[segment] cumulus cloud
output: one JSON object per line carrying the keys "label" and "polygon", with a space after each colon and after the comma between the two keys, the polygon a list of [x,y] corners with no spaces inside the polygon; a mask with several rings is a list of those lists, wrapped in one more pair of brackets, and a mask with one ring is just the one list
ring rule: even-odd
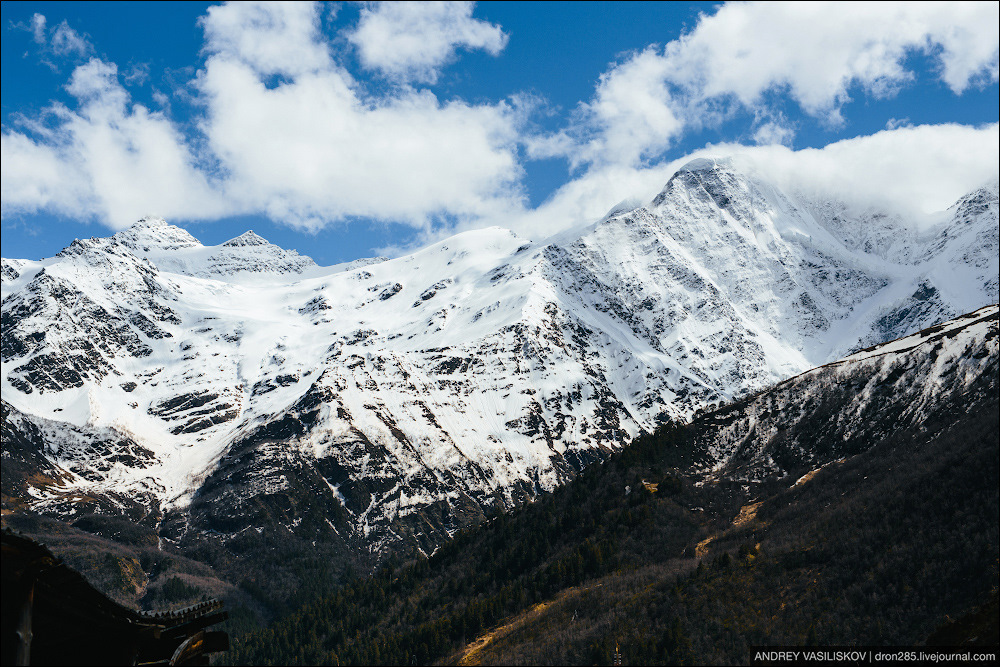
{"label": "cumulus cloud", "polygon": [[75,111],[58,103],[49,109],[52,123],[28,123],[30,132],[4,131],[2,146],[2,204],[4,214],[46,210],[82,219],[96,219],[113,228],[124,228],[146,213],[191,219],[216,217],[226,213],[229,208],[198,169],[184,139],[169,120],[130,101],[129,93],[119,84],[116,65],[95,58],[76,68],[66,89],[79,102]]}
{"label": "cumulus cloud", "polygon": [[[329,55],[319,32],[317,7],[310,7],[311,15],[303,15],[303,7],[285,4],[249,7],[241,3],[214,8],[204,22],[211,54],[199,79],[199,89],[208,114],[202,129],[226,176],[230,196],[293,226],[317,227],[352,215],[424,225],[431,215],[478,216],[517,199],[517,183],[521,174],[516,154],[518,112],[509,104],[472,105],[457,101],[442,103],[431,92],[408,89],[373,99]],[[264,75],[277,69],[271,45],[294,41],[307,56],[279,66],[287,78],[279,85],[269,88]],[[279,16],[261,20],[261,11]],[[258,34],[246,35],[250,23]],[[239,15],[253,13],[252,22]]]}
{"label": "cumulus cloud", "polygon": [[729,118],[737,111],[767,110],[766,94],[778,92],[788,96],[805,112],[834,127],[842,123],[841,108],[850,101],[850,91],[857,86],[876,99],[891,96],[914,78],[905,61],[913,53],[925,54],[937,62],[938,76],[957,95],[978,82],[998,81],[998,3],[805,3],[735,3],[722,6],[713,16],[702,15],[693,30],[659,50],[649,49],[633,54],[602,75],[592,100],[582,106],[575,125],[565,133],[576,140],[565,152],[570,161],[635,164],[661,153],[685,132]]}
{"label": "cumulus cloud", "polygon": [[[441,102],[430,92],[407,87],[378,97],[370,95],[334,60],[320,27],[318,6],[298,3],[238,3],[210,8],[203,20],[206,61],[195,82],[195,105],[200,111],[196,136],[185,135],[166,115],[133,102],[115,65],[95,58],[75,70],[66,88],[76,101],[76,108],[53,104],[47,118],[25,119],[17,131],[4,131],[4,213],[47,209],[97,219],[117,228],[147,213],[186,219],[205,219],[245,213],[264,214],[281,223],[311,229],[358,216],[426,227],[435,216],[462,221],[519,205],[521,168],[517,158],[518,128],[524,115],[515,102],[474,105],[458,101]],[[34,164],[29,172],[15,173],[7,165]],[[54,187],[61,178],[68,187]]]}
{"label": "cumulus cloud", "polygon": [[85,174],[70,161],[64,159],[55,148],[33,140],[21,133],[3,131],[0,141],[0,204],[4,216],[13,213],[34,213],[44,210],[68,216],[82,212],[88,218],[91,207],[91,194]]}
{"label": "cumulus cloud", "polygon": [[493,55],[499,54],[506,45],[508,37],[498,26],[472,18],[475,2],[381,2],[373,6],[363,8],[358,26],[347,38],[354,44],[365,67],[382,71],[388,77],[399,80],[432,83],[436,81],[441,67],[452,60],[457,49],[482,49]]}
{"label": "cumulus cloud", "polygon": [[291,77],[328,69],[331,64],[329,46],[319,36],[319,11],[315,3],[293,2],[241,2],[234,5],[220,5],[209,7],[206,15],[200,22],[205,34],[206,43],[205,48],[217,60],[232,61],[246,66],[261,75],[282,75]]}
{"label": "cumulus cloud", "polygon": [[857,83],[876,96],[888,95],[913,77],[903,61],[913,51],[935,55],[941,63],[941,77],[957,95],[969,85],[971,77],[984,70],[995,80],[997,76],[998,10],[996,3],[831,3],[808,2],[790,4],[764,3],[727,5],[714,15],[703,17],[695,30],[667,46],[663,55],[674,67],[670,77],[672,82],[703,97],[731,95],[747,106],[753,105],[764,91],[782,85],[811,114],[831,114],[849,98],[848,88]]}
{"label": "cumulus cloud", "polygon": [[674,137],[681,132],[685,122],[674,113],[677,106],[667,86],[669,62],[655,53],[652,49],[647,49],[601,76],[594,99],[582,107],[582,112],[594,135],[588,139],[578,155],[572,156],[577,161],[629,164],[648,153],[658,153],[667,148]]}

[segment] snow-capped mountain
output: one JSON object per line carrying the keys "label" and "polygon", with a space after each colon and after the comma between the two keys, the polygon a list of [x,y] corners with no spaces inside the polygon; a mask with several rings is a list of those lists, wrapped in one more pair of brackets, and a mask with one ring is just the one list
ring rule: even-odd
{"label": "snow-capped mountain", "polygon": [[30,487],[32,506],[70,511],[79,498],[111,493],[185,516],[173,537],[195,528],[231,536],[253,527],[262,507],[291,530],[300,530],[302,510],[291,497],[312,494],[330,531],[376,550],[406,534],[429,547],[494,504],[513,504],[557,485],[664,417],[685,418],[701,407],[741,396],[876,343],[892,339],[998,301],[997,183],[962,197],[933,228],[916,234],[901,216],[791,195],[723,160],[696,160],[677,172],[647,207],[620,207],[597,223],[537,243],[498,227],[466,232],[401,258],[323,267],[250,233],[211,248],[163,220],[148,218],[109,238],[76,241],[54,258],[37,262],[3,259],[3,428],[30,441],[55,472]]}

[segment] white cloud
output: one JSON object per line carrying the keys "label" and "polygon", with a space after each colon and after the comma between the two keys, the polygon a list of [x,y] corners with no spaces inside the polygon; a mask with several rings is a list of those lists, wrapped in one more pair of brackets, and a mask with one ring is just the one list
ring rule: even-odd
{"label": "white cloud", "polygon": [[[3,213],[51,211],[121,227],[145,213],[180,219],[211,219],[235,214],[262,213],[281,223],[311,229],[360,217],[406,223],[424,231],[424,238],[494,223],[537,238],[601,217],[622,199],[652,199],[682,160],[667,163],[656,161],[677,137],[699,124],[711,125],[747,104],[752,112],[747,140],[767,145],[709,145],[697,155],[742,155],[788,188],[850,194],[858,201],[918,211],[942,208],[997,169],[997,127],[886,125],[891,131],[797,152],[788,148],[796,126],[759,100],[779,88],[824,118],[837,111],[851,85],[861,84],[881,95],[908,79],[902,58],[909,49],[922,49],[938,59],[942,80],[958,89],[995,74],[996,48],[987,59],[989,26],[974,35],[980,4],[934,15],[944,23],[927,28],[929,10],[913,9],[912,26],[886,22],[907,37],[879,37],[897,46],[871,45],[872,31],[856,36],[835,25],[829,42],[814,48],[792,33],[793,27],[810,34],[812,23],[835,22],[837,12],[827,6],[791,6],[801,25],[775,14],[777,5],[726,5],[677,43],[632,54],[601,77],[592,100],[579,108],[573,128],[541,137],[528,133],[525,116],[540,104],[526,96],[488,105],[441,100],[429,91],[405,84],[375,95],[341,67],[322,31],[318,6],[294,3],[240,3],[210,8],[201,23],[205,31],[204,65],[190,89],[197,131],[186,136],[168,116],[170,99],[154,90],[158,113],[132,101],[115,65],[95,58],[75,69],[67,86],[75,105],[53,104],[41,117],[23,118],[3,132]],[[588,168],[533,211],[524,207],[518,145],[533,159],[562,155]],[[397,61],[407,74],[435,72],[465,42],[450,36],[433,56],[414,55]],[[830,75],[815,82],[805,75],[824,49],[831,53]],[[708,67],[727,52],[740,76]],[[910,4],[872,10],[862,5],[840,13],[855,14],[906,9]],[[413,10],[393,6],[363,10],[373,16]],[[770,16],[778,23],[763,34],[746,34]],[[38,34],[47,35],[44,17],[37,15]],[[460,14],[472,23],[470,5]]]}
{"label": "white cloud", "polygon": [[154,89],[151,94],[154,102],[160,107],[166,111],[170,109],[170,99],[168,95],[157,89]]}
{"label": "white cloud", "polygon": [[596,135],[587,140],[574,161],[628,164],[635,162],[645,155],[658,153],[666,149],[674,137],[682,130],[684,123],[674,112],[676,105],[666,85],[669,62],[655,53],[652,49],[648,49],[601,76],[594,99],[582,107],[584,122],[593,127]]}
{"label": "white cloud", "polygon": [[[517,156],[517,143],[524,112],[520,102],[473,105],[460,101],[442,102],[429,92],[406,87],[378,98],[367,94],[334,60],[319,28],[318,7],[293,3],[239,3],[211,8],[202,22],[206,35],[206,61],[194,85],[199,136],[185,137],[165,114],[132,102],[115,65],[94,58],[75,70],[66,88],[77,101],[74,110],[56,103],[48,111],[54,123],[24,118],[18,130],[4,133],[4,213],[47,208],[95,218],[117,228],[147,213],[184,219],[206,219],[242,213],[264,213],[279,222],[311,229],[355,217],[391,220],[425,228],[435,218],[467,220],[519,206],[521,169]],[[24,161],[39,165],[32,171],[40,183],[33,189],[6,167]],[[62,192],[52,187],[57,173],[69,184]]]}
{"label": "white cloud", "polygon": [[96,102],[93,106],[85,106],[86,111],[90,111],[122,107],[128,99],[128,93],[117,84],[117,67],[114,63],[110,63],[94,58],[87,63],[78,67],[74,71],[66,88],[69,93],[83,102],[87,103]]}
{"label": "white cloud", "polygon": [[82,36],[69,26],[66,21],[63,21],[53,30],[50,42],[50,47],[53,53],[60,56],[74,55],[81,58],[91,52],[92,48],[89,42]]}
{"label": "white cloud", "polygon": [[[619,202],[632,200],[647,205],[681,165],[697,157],[732,157],[739,168],[775,184],[787,192],[819,199],[836,199],[860,209],[875,207],[902,213],[916,228],[935,218],[927,215],[945,210],[959,198],[997,176],[1000,163],[1000,134],[997,123],[982,127],[949,124],[900,128],[832,143],[824,147],[796,150],[777,144],[751,146],[731,143],[710,145],[679,158],[647,166],[597,165],[561,187],[538,208],[484,219],[481,223],[506,226],[529,238],[542,239],[570,228],[599,220]],[[455,230],[443,230],[425,240],[444,236]],[[469,224],[456,229],[474,228],[478,225]]]}
{"label": "white cloud", "polygon": [[941,77],[957,95],[968,86],[970,78],[981,70],[997,73],[998,7],[996,3],[923,2],[919,3],[763,3],[726,5],[711,17],[703,17],[694,31],[667,46],[663,55],[673,66],[671,81],[704,97],[733,95],[746,105],[754,105],[765,90],[787,85],[790,95],[812,114],[829,114],[848,99],[848,87],[859,84],[878,97],[889,94],[914,76],[903,64],[909,52],[930,52],[940,48]]}
{"label": "white cloud", "polygon": [[79,101],[75,111],[56,103],[49,111],[56,120],[54,127],[38,122],[28,124],[38,139],[16,131],[4,131],[2,149],[2,194],[4,214],[33,212],[44,209],[76,218],[95,218],[115,229],[126,227],[147,213],[182,218],[210,218],[225,214],[228,207],[194,164],[194,160],[182,137],[168,120],[138,104],[131,104],[127,91],[119,84],[117,66],[95,58],[76,68],[66,89]]}
{"label": "white cloud", "polygon": [[375,105],[363,104],[336,71],[304,76],[285,86],[269,90],[251,72],[230,63],[210,62],[200,84],[211,115],[203,127],[211,148],[228,174],[227,187],[233,197],[282,221],[314,228],[352,215],[404,221],[421,226],[434,214],[478,216],[507,199],[520,174],[514,151],[516,135],[511,113],[504,105],[475,107],[458,102],[443,105],[430,93],[413,93]]}
{"label": "white cloud", "polygon": [[475,2],[381,2],[373,6],[363,8],[357,29],[347,37],[356,47],[362,62],[367,68],[380,70],[392,79],[431,83],[436,82],[440,68],[452,59],[457,48],[482,49],[493,55],[499,54],[506,45],[508,37],[498,26],[472,18]]}
{"label": "white cloud", "polygon": [[753,139],[756,144],[761,145],[778,144],[787,146],[791,146],[793,140],[795,135],[795,130],[784,116],[779,114],[773,117],[766,113],[764,119],[759,118],[754,130]]}
{"label": "white cloud", "polygon": [[46,43],[46,17],[38,13],[34,13],[31,19],[30,29],[33,34],[33,39],[37,44],[42,45]]}
{"label": "white cloud", "polygon": [[4,131],[0,140],[0,197],[3,215],[22,213],[34,213],[45,210],[67,216],[79,215],[82,211],[87,218],[92,207],[90,188],[85,175],[71,162],[62,158],[56,148],[32,140],[23,134]]}
{"label": "white cloud", "polygon": [[998,81],[1000,74],[998,63],[998,40],[1000,36],[1000,8],[996,2],[950,2],[937,7],[936,15],[927,19],[935,23],[929,40],[931,49],[938,45],[941,49],[940,57],[942,67],[941,78],[957,95],[976,82]]}
{"label": "white cloud", "polygon": [[149,63],[138,63],[131,66],[128,71],[124,73],[123,78],[127,85],[143,85],[149,78]]}
{"label": "white cloud", "polygon": [[592,101],[581,106],[581,114],[567,134],[576,140],[566,156],[577,162],[636,164],[663,151],[685,132],[731,117],[737,110],[767,111],[767,93],[785,93],[807,113],[833,126],[841,123],[841,108],[850,101],[850,90],[857,85],[876,98],[891,96],[915,77],[906,67],[907,56],[922,52],[937,61],[939,78],[957,95],[978,81],[997,81],[1000,5],[994,2],[978,3],[729,3],[710,16],[702,15],[695,28],[659,51],[649,49],[633,55],[603,74]]}
{"label": "white cloud", "polygon": [[[983,127],[949,124],[904,127],[836,142],[821,148],[811,148],[795,151],[783,146],[761,146],[731,151],[747,157],[756,168],[786,190],[797,190],[814,197],[838,197],[858,207],[883,207],[909,215],[914,225],[919,225],[925,214],[943,211],[959,198],[989,180],[997,178],[1000,167],[1000,133],[996,123]],[[708,148],[698,153],[726,152],[727,146]]]}
{"label": "white cloud", "polygon": [[319,36],[319,7],[313,2],[241,2],[234,5],[221,5],[209,7],[206,15],[200,21],[205,32],[206,42],[205,49],[217,59],[234,60],[248,66],[255,72],[265,76],[274,75],[293,76],[327,69],[330,65],[329,47]]}
{"label": "white cloud", "polygon": [[[520,169],[516,159],[517,112],[507,104],[471,105],[460,102],[441,103],[431,92],[406,89],[379,99],[367,98],[354,80],[329,57],[318,30],[316,8],[310,18],[256,20],[258,34],[243,43],[247,21],[233,16],[252,11],[289,11],[284,4],[249,9],[241,4],[216,7],[204,21],[210,38],[208,49],[220,49],[209,56],[198,83],[208,114],[202,127],[210,148],[227,174],[226,188],[233,199],[291,225],[316,227],[354,215],[425,225],[431,215],[474,217],[515,200]],[[287,79],[276,87],[265,86],[265,54],[291,37],[310,58],[308,68],[282,67]],[[298,26],[294,37],[288,34],[287,25]]]}
{"label": "white cloud", "polygon": [[82,59],[92,52],[93,48],[89,41],[85,37],[69,26],[68,22],[64,20],[55,27],[49,30],[47,18],[39,13],[34,13],[28,23],[17,23],[11,25],[15,28],[31,32],[33,41],[40,47],[40,51],[44,54],[62,57],[71,56]]}

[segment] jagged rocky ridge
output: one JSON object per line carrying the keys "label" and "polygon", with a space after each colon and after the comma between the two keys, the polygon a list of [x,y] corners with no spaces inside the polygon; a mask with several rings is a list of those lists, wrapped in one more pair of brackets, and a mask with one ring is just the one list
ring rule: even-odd
{"label": "jagged rocky ridge", "polygon": [[723,480],[749,483],[807,473],[795,483],[803,483],[821,467],[846,459],[895,434],[926,431],[926,423],[949,423],[971,410],[974,405],[985,404],[996,397],[1000,384],[1000,330],[997,305],[992,305],[885,344],[875,346],[797,376],[768,389],[698,416],[692,424],[693,442],[689,450],[677,453],[679,463],[687,472],[704,480]]}
{"label": "jagged rocky ridge", "polygon": [[151,218],[109,238],[76,241],[56,257],[42,262],[3,259],[2,360],[5,433],[17,434],[54,473],[24,486],[17,498],[34,509],[67,514],[86,498],[110,508],[137,502],[163,521],[165,539],[211,534],[225,541],[272,523],[309,539],[333,539],[376,552],[404,538],[427,550],[496,504],[511,505],[552,488],[666,416],[684,419],[699,408],[755,392],[803,371],[997,301],[997,185],[976,190],[956,203],[937,226],[917,234],[898,216],[790,195],[724,161],[696,160],[679,171],[647,207],[619,209],[596,224],[535,243],[498,228],[465,233],[401,258],[323,268],[250,232],[219,246],[205,247],[182,229]]}

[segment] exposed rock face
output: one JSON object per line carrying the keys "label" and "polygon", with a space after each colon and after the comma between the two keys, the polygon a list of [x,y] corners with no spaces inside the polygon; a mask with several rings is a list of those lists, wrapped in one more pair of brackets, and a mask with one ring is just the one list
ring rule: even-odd
{"label": "exposed rock face", "polygon": [[923,430],[928,423],[948,423],[954,414],[963,414],[977,404],[995,400],[1000,379],[1000,331],[996,304],[903,338],[871,348],[807,372],[695,420],[702,435],[689,455],[693,470],[709,477],[751,482],[809,470],[855,454],[895,433]]}
{"label": "exposed rock face", "polygon": [[465,233],[396,260],[375,260],[325,269],[250,232],[217,247],[204,247],[185,230],[148,218],[109,238],[75,242],[55,258],[38,262],[3,259],[2,360],[5,428],[16,434],[23,460],[51,472],[44,493],[25,481],[17,498],[41,509],[72,513],[72,504],[54,497],[124,498],[170,516],[162,535],[174,540],[208,534],[224,542],[268,522],[311,540],[335,539],[376,553],[405,538],[428,550],[494,505],[512,505],[556,486],[665,417],[686,418],[702,406],[745,395],[870,345],[898,337],[997,301],[997,188],[984,188],[961,199],[939,226],[917,235],[898,216],[794,197],[721,161],[701,160],[679,171],[648,207],[622,207],[593,225],[534,244],[497,227]]}

